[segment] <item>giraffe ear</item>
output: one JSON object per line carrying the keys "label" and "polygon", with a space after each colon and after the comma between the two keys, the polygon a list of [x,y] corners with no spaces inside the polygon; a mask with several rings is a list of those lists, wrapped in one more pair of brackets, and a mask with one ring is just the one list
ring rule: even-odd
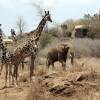
{"label": "giraffe ear", "polygon": [[45,12],[45,16],[47,14],[46,10]]}
{"label": "giraffe ear", "polygon": [[47,13],[49,14],[49,10]]}

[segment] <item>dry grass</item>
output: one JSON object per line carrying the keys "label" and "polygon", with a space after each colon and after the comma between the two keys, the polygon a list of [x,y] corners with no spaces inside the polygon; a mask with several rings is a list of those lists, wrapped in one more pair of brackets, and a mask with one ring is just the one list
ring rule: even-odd
{"label": "dry grass", "polygon": [[38,76],[43,76],[45,73],[46,75],[47,69],[45,65],[40,65],[36,68],[35,73],[35,75]]}
{"label": "dry grass", "polygon": [[73,39],[72,42],[73,46],[74,44],[75,56],[78,57],[100,57],[100,40],[96,39],[98,40],[86,39],[88,38],[84,39]]}
{"label": "dry grass", "polygon": [[26,99],[27,100],[65,100],[65,98],[63,97],[59,97],[61,98],[57,97],[56,97],[50,94],[50,92],[46,90],[47,89],[43,87],[41,82],[36,80],[33,84],[32,87],[32,89],[30,89],[29,94]]}
{"label": "dry grass", "polygon": [[[49,70],[45,70],[45,66],[42,70],[40,66],[39,67],[39,72],[39,76],[36,79],[33,84],[28,96],[27,95],[27,100],[67,100],[99,100],[100,96],[100,85],[99,87],[100,81],[99,77],[100,75],[97,70],[100,69],[98,66],[100,62],[100,60],[93,58],[93,59],[91,58],[87,64],[86,61],[87,60],[90,58],[84,58],[86,59],[81,59],[77,61],[77,62],[73,67],[67,68],[66,67],[66,71],[60,70],[54,70],[56,71]],[[95,68],[92,67],[94,66],[91,66],[95,64]],[[94,62],[92,61],[97,60]],[[89,69],[88,67],[89,65]]]}
{"label": "dry grass", "polygon": [[19,82],[27,82],[29,77],[29,74],[26,72],[25,72],[19,76]]}
{"label": "dry grass", "polygon": [[[75,59],[75,62],[74,66],[66,67],[66,69],[64,72],[59,64],[60,63],[55,64],[56,69],[53,70],[53,69],[48,70],[45,65],[40,65],[36,67],[35,72],[36,77],[35,75],[33,82],[31,83],[28,81],[29,77],[28,75],[29,73],[26,65],[26,68],[23,73],[22,75],[20,70],[20,76],[19,80],[21,84],[16,88],[16,87],[11,88],[3,89],[0,90],[0,100],[67,100],[99,100],[100,96],[100,59],[96,58],[82,58],[80,59]],[[0,79],[0,83],[1,83],[3,79],[1,81]],[[1,84],[0,85],[1,87]]]}

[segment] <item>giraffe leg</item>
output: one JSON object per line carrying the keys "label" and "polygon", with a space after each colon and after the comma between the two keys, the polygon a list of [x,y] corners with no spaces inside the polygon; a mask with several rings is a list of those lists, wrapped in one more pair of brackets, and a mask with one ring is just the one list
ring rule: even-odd
{"label": "giraffe leg", "polygon": [[66,68],[66,62],[62,61],[61,63],[62,63],[63,70],[67,69]]}
{"label": "giraffe leg", "polygon": [[46,64],[49,70],[50,67],[50,63],[51,64],[49,60],[47,58]]}
{"label": "giraffe leg", "polygon": [[18,80],[17,82],[18,74],[18,64],[16,64],[15,67],[15,77],[16,83],[18,86]]}
{"label": "giraffe leg", "polygon": [[12,72],[12,65],[10,63],[9,68],[9,84],[11,84]]}
{"label": "giraffe leg", "polygon": [[50,67],[50,63],[47,65],[48,69],[48,71]]}
{"label": "giraffe leg", "polygon": [[14,83],[15,79],[17,84],[18,71],[18,64],[15,64],[14,66],[13,79],[13,85],[15,82]]}
{"label": "giraffe leg", "polygon": [[16,72],[16,82],[18,85],[18,79],[17,81],[18,77],[18,67],[17,65]]}
{"label": "giraffe leg", "polygon": [[52,65],[52,70],[56,69],[55,68],[54,65],[53,61],[51,65]]}
{"label": "giraffe leg", "polygon": [[6,71],[5,80],[5,89],[7,86],[7,82],[8,70],[8,65],[7,63],[5,67]]}
{"label": "giraffe leg", "polygon": [[1,63],[0,75],[1,75],[3,69],[3,65],[5,64]]}
{"label": "giraffe leg", "polygon": [[21,65],[22,63],[22,73],[24,69],[24,61],[22,61]]}
{"label": "giraffe leg", "polygon": [[14,84],[15,80],[14,82],[15,78],[15,66],[14,64],[12,71],[12,85],[14,85]]}
{"label": "giraffe leg", "polygon": [[12,83],[14,86],[15,80],[15,64],[14,66],[12,78]]}
{"label": "giraffe leg", "polygon": [[33,74],[34,76],[34,61],[35,59],[34,55],[31,55],[31,59],[30,72],[30,82],[32,79]]}

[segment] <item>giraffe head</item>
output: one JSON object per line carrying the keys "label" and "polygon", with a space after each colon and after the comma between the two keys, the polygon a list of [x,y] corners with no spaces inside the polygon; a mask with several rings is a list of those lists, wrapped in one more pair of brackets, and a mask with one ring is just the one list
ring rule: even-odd
{"label": "giraffe head", "polygon": [[45,21],[49,21],[52,22],[51,15],[50,16],[49,11],[45,11],[45,16],[43,17],[47,20]]}

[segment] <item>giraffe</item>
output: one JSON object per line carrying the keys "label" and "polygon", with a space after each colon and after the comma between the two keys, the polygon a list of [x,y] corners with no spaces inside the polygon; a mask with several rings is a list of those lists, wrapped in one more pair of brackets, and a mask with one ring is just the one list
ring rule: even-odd
{"label": "giraffe", "polygon": [[13,80],[14,82],[14,76],[15,77],[17,81],[17,75],[18,77],[17,73],[18,75],[18,66],[24,59],[26,57],[30,56],[31,54],[35,56],[36,48],[37,50],[37,45],[35,45],[35,42],[30,40],[29,38],[28,42],[24,43],[23,47],[21,48],[17,48],[13,54],[7,49],[6,45],[4,45],[2,36],[0,36],[0,50],[2,50],[2,59],[0,60],[2,60],[0,73],[0,75],[4,65],[5,65],[6,72],[5,79],[5,88],[7,85],[7,78],[9,74],[9,83],[10,81],[11,78],[10,78],[12,74],[12,65],[14,65],[14,75]]}
{"label": "giraffe", "polygon": [[14,77],[17,82],[18,72],[18,67],[20,63],[24,60],[24,58],[31,56],[31,60],[30,71],[30,80],[31,78],[32,77],[34,73],[33,74],[34,66],[34,62],[37,52],[38,46],[38,42],[41,35],[43,29],[47,21],[53,22],[52,21],[48,10],[47,13],[45,10],[45,15],[39,24],[35,31],[35,32],[30,33],[32,34],[28,41],[24,43],[24,45],[20,47],[16,47],[18,48],[14,51],[14,54],[10,54],[9,52],[9,57],[6,57],[6,53],[5,55],[6,49],[3,50],[3,54],[5,58],[3,59],[6,64],[6,77],[5,79],[7,83],[8,68],[8,64],[13,65],[14,65],[13,80],[14,82]]}
{"label": "giraffe", "polygon": [[[35,39],[35,43],[37,44],[38,47],[38,42],[39,40],[44,27],[45,26],[47,21],[52,22],[51,16],[49,12],[50,11],[45,11],[45,14],[39,24],[35,31],[31,31],[31,40]],[[33,64],[34,66],[34,60],[35,58],[32,54],[31,59],[30,71],[31,69],[30,74],[30,79],[33,75],[33,71],[34,67]],[[36,50],[36,52],[37,52],[37,51]]]}
{"label": "giraffe", "polygon": [[[6,73],[5,78],[5,88],[7,85],[7,78],[9,74],[9,84],[11,80],[12,77],[12,83],[14,83],[14,77],[17,83],[18,71],[18,67],[20,63],[25,59],[23,58],[30,56],[31,54],[35,56],[35,53],[37,49],[37,44],[36,46],[33,42],[35,41],[31,42],[29,41],[21,48],[17,48],[16,52],[12,53],[8,51],[6,47],[3,45],[2,50],[3,50],[2,57],[2,66],[5,64]],[[14,70],[12,74],[12,64],[14,66]]]}
{"label": "giraffe", "polygon": [[[49,11],[45,11],[45,13],[44,17],[43,17],[35,31],[32,31],[30,32],[31,36],[29,37],[29,41],[30,41],[32,45],[34,41],[37,46],[37,48],[38,50],[38,42],[44,27],[47,21],[48,21],[52,22],[51,17],[49,13]],[[30,79],[31,79],[34,73],[33,74],[34,68],[34,62],[37,52],[37,49],[36,51],[35,56],[33,52],[31,55],[31,59],[30,72]],[[16,68],[15,72],[16,70],[16,74],[17,74],[17,70],[18,71]],[[25,58],[25,57],[24,56],[24,58]],[[16,75],[16,76],[17,76],[17,75]]]}
{"label": "giraffe", "polygon": [[17,40],[15,30],[13,29],[11,29],[11,34],[12,40],[16,43]]}
{"label": "giraffe", "polygon": [[[8,61],[7,56],[6,58],[8,51],[7,53],[7,48],[6,47],[3,43],[3,38],[1,34],[0,36],[0,51],[3,51],[1,52],[0,52],[2,57],[1,58],[1,65],[0,74],[1,76],[1,72],[3,68],[4,64],[5,64],[6,69],[5,67],[6,70],[5,81],[6,84],[7,82],[6,78],[7,80],[8,69],[8,63],[5,62],[8,62],[7,59]],[[9,69],[9,76],[11,74]],[[10,55],[10,52],[9,53]],[[10,67],[10,69],[11,69],[11,68]]]}

